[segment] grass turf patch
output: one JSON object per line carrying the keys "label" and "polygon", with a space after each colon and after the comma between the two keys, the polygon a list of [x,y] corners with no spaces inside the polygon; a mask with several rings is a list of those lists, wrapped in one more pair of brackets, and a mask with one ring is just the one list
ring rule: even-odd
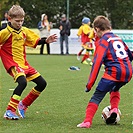
{"label": "grass turf patch", "polygon": [[[72,55],[67,56],[51,55],[27,55],[27,58],[30,64],[38,70],[45,79],[47,81],[48,85],[37,100],[30,106],[26,113],[26,119],[21,119],[17,121],[5,120],[3,117],[5,110],[13,91],[17,84],[15,84],[12,78],[6,72],[0,63],[0,107],[0,132],[5,133],[29,133],[33,132],[42,133],[42,132],[49,133],[84,133],[89,132],[94,133],[98,132],[99,133],[132,133],[132,127],[131,123],[132,119],[132,94],[133,80],[129,83],[120,90],[121,94],[121,101],[119,107],[122,113],[120,124],[112,126],[109,126],[104,123],[101,117],[101,112],[104,107],[109,105],[109,97],[108,93],[100,105],[98,110],[93,120],[92,128],[88,129],[81,129],[76,127],[76,125],[83,121],[85,114],[85,109],[96,87],[99,80],[103,73],[103,68],[101,68],[98,78],[94,85],[92,89],[89,93],[84,93],[85,86],[87,82],[90,71],[91,66],[82,64],[76,60],[76,56],[70,56]],[[30,90],[30,89],[36,85],[30,81],[27,86],[22,95],[22,98],[26,96]],[[70,71],[67,69],[71,66],[76,66],[80,67],[80,71]]]}

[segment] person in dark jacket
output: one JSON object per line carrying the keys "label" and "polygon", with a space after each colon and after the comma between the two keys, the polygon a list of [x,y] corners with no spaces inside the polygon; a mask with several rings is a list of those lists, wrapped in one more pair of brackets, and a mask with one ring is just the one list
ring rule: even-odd
{"label": "person in dark jacket", "polygon": [[1,25],[0,30],[1,30],[7,27],[8,19],[8,12],[7,10],[4,14],[4,17],[1,21]]}
{"label": "person in dark jacket", "polygon": [[69,20],[67,20],[66,16],[64,13],[61,17],[60,26],[59,24],[60,34],[60,45],[61,55],[63,55],[64,54],[63,49],[63,42],[65,41],[66,50],[66,54],[69,54],[69,48],[68,44],[69,46],[68,41],[68,36],[70,36],[70,34],[71,24]]}

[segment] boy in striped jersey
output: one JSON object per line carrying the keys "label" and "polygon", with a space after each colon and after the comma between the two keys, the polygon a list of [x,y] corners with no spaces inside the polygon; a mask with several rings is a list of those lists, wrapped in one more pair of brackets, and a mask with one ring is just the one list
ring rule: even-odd
{"label": "boy in striped jersey", "polygon": [[82,45],[81,43],[82,49],[78,52],[77,57],[77,59],[80,60],[80,57],[83,51],[86,50],[85,54],[83,55],[81,63],[85,64],[89,64],[88,63],[86,60],[90,61],[92,60],[88,57],[90,57],[89,53],[90,51],[93,52],[94,50],[93,46],[92,45],[92,41],[89,37],[90,31],[91,31],[90,22],[90,18],[86,17],[85,16],[82,20],[82,24],[79,29],[78,32],[77,36],[78,34],[79,38],[81,35],[81,41]]}
{"label": "boy in striped jersey", "polygon": [[[38,98],[41,93],[45,88],[47,84],[45,80],[38,71],[31,66],[26,59],[26,55],[25,48],[26,46],[34,48],[38,45],[49,43],[56,41],[57,37],[55,34],[50,36],[46,39],[42,39],[36,34],[34,32],[27,28],[22,26],[24,21],[25,12],[24,11],[21,7],[17,5],[13,5],[8,12],[9,18],[8,17],[9,22],[6,28],[0,31],[0,54],[2,62],[7,72],[13,77],[15,82],[18,83],[18,84],[14,90],[7,107],[6,111],[4,115],[4,118],[12,120],[18,120],[19,118],[20,117],[16,114],[16,110],[18,107],[18,111],[21,118],[24,118],[26,109]],[[36,86],[32,88],[28,95],[21,101],[21,95],[27,85],[27,81],[31,81],[35,83],[37,85]]]}
{"label": "boy in striped jersey", "polygon": [[120,94],[119,89],[131,80],[132,76],[132,66],[131,62],[133,58],[131,51],[128,49],[127,45],[123,42],[121,38],[112,33],[110,21],[105,17],[103,16],[97,16],[94,21],[93,23],[95,32],[100,39],[97,44],[94,56],[92,69],[86,87],[86,92],[89,92],[94,84],[98,75],[102,62],[105,66],[105,71],[93,95],[90,100],[86,109],[86,114],[85,118],[83,122],[77,125],[77,127],[84,128],[90,128],[92,124],[92,120],[98,108],[98,106],[103,99],[107,92],[110,92],[110,103],[111,107],[110,114],[109,118],[106,121],[107,124],[113,124],[116,120],[117,115],[118,111],[118,107],[120,100]]}

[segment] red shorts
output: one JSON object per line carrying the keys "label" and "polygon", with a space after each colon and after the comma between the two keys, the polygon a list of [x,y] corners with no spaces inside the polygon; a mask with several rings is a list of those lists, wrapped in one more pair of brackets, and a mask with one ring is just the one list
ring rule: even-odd
{"label": "red shorts", "polygon": [[94,49],[92,43],[88,42],[84,43],[83,42],[82,46],[84,49],[93,50]]}
{"label": "red shorts", "polygon": [[14,78],[15,82],[16,80],[19,76],[23,76],[22,75],[26,77],[27,81],[30,81],[38,77],[39,75],[40,77],[40,73],[32,67],[29,65],[28,68],[24,69],[26,68],[22,68],[18,66],[11,67],[10,72],[9,70],[9,74]]}

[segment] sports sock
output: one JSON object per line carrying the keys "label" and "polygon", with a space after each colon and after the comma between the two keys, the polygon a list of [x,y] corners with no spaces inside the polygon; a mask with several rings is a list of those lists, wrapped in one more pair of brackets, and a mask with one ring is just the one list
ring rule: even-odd
{"label": "sports sock", "polygon": [[90,122],[92,125],[92,121],[95,114],[98,108],[98,105],[96,103],[90,102],[89,102],[87,107],[86,110],[86,116],[84,120],[84,122]]}
{"label": "sports sock", "polygon": [[84,62],[88,57],[89,59],[89,53],[87,53],[89,52],[85,53],[83,57],[81,62]]}
{"label": "sports sock", "polygon": [[7,110],[11,110],[11,111],[15,112],[19,103],[21,97],[15,94],[11,97],[9,104],[8,102]]}
{"label": "sports sock", "polygon": [[84,50],[85,49],[81,49],[79,53],[78,52],[78,56],[80,56]]}
{"label": "sports sock", "polygon": [[111,109],[115,108],[119,108],[118,107],[120,100],[120,92],[118,91],[114,92],[111,92],[110,95],[110,101]]}
{"label": "sports sock", "polygon": [[31,105],[36,99],[40,94],[41,93],[33,88],[30,92],[22,101],[23,104],[27,107]]}

